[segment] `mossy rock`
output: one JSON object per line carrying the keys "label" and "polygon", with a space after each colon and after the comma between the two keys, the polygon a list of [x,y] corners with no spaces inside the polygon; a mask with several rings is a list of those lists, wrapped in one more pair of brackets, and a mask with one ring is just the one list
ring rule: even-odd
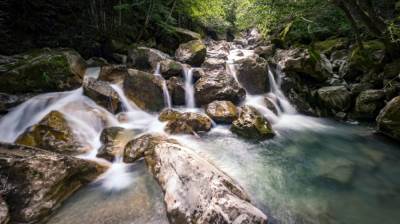
{"label": "mossy rock", "polygon": [[175,54],[176,59],[181,62],[189,64],[193,66],[199,67],[204,61],[206,56],[206,47],[201,40],[194,40],[180,45]]}
{"label": "mossy rock", "polygon": [[380,65],[385,55],[385,47],[384,43],[383,43],[378,40],[373,40],[371,41],[363,42],[363,49],[362,49],[358,46],[353,49],[351,53],[350,58],[349,65],[351,70],[357,70],[363,72],[369,71],[375,67]]}
{"label": "mossy rock", "polygon": [[382,109],[378,117],[377,118],[377,127],[378,131],[382,133],[399,141],[400,141],[400,96],[398,96],[393,99],[386,105],[384,109]]}
{"label": "mossy rock", "polygon": [[86,64],[79,54],[73,50],[63,49],[53,50],[55,49],[41,49],[22,54],[0,59],[0,92],[16,93],[37,92],[46,92],[70,90],[81,86],[83,78],[86,68]]}
{"label": "mossy rock", "polygon": [[329,39],[324,41],[316,42],[314,45],[314,49],[319,52],[325,54],[330,54],[334,51],[336,50],[340,50],[346,48],[348,44],[348,39],[346,38],[338,38],[334,39]]}

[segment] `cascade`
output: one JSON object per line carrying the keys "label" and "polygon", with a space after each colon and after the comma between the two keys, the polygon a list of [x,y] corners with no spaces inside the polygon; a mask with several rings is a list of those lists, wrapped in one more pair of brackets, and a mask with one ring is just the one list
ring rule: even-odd
{"label": "cascade", "polygon": [[166,81],[162,76],[160,72],[160,63],[158,63],[154,75],[162,79],[162,87],[164,99],[164,102],[166,107],[171,108],[172,106],[171,98],[168,89],[166,82]]}
{"label": "cascade", "polygon": [[194,89],[193,78],[193,68],[190,68],[185,66],[184,69],[185,90],[185,104],[187,108],[195,108],[196,105],[195,104]]}

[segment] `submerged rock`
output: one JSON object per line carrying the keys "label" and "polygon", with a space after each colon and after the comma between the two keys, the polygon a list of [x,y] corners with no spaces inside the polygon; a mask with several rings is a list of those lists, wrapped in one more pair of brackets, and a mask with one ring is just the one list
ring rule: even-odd
{"label": "submerged rock", "polygon": [[124,79],[128,74],[128,70],[127,66],[123,65],[110,65],[106,66],[102,66],[100,71],[98,79],[102,81],[105,81],[113,83],[118,83],[123,81]]}
{"label": "submerged rock", "polygon": [[57,111],[52,111],[47,115],[37,124],[30,127],[22,134],[17,138],[16,143],[23,145],[40,148],[46,150],[61,153],[61,154],[74,155],[86,152],[85,151],[81,144],[77,141],[76,137],[73,132],[63,114]]}
{"label": "submerged rock", "polygon": [[0,196],[0,224],[5,224],[9,223],[10,220],[9,213],[8,205],[6,203],[3,199],[1,195]]}
{"label": "submerged rock", "polygon": [[76,51],[65,49],[57,50],[45,48],[47,49],[37,50],[22,54],[9,57],[0,57],[0,92],[15,93],[40,92],[46,92],[72,90],[81,86],[86,68],[85,62]]}
{"label": "submerged rock", "polygon": [[244,100],[245,96],[245,90],[241,87],[238,84],[233,77],[225,73],[219,73],[208,76],[202,76],[195,84],[195,93],[196,103],[201,105],[205,105],[217,100],[226,101],[230,101],[236,104]]}
{"label": "submerged rock", "polygon": [[159,111],[164,108],[163,89],[163,82],[162,78],[161,78],[149,73],[133,69],[129,69],[129,74],[125,78],[123,85],[123,89],[127,97],[135,103],[139,108],[150,111]]}
{"label": "submerged rock", "polygon": [[9,144],[0,143],[0,182],[4,185],[3,196],[9,207],[11,219],[12,223],[37,223],[44,218],[52,213],[61,203],[82,186],[94,180],[104,169],[95,163],[68,156],[54,153],[35,148]]}
{"label": "submerged rock", "polygon": [[374,119],[378,115],[380,110],[384,107],[385,94],[383,90],[368,90],[360,93],[356,100],[355,109],[355,116],[360,119]]}
{"label": "submerged rock", "polygon": [[249,198],[243,189],[232,179],[209,162],[201,158],[191,150],[180,145],[176,141],[168,139],[162,136],[157,136],[145,135],[130,142],[125,150],[125,161],[132,162],[144,156],[147,165],[164,192],[164,201],[167,211],[168,220],[173,224],[184,223],[196,223],[200,224],[213,223],[254,223],[267,224],[267,216],[251,204]]}
{"label": "submerged rock", "polygon": [[240,136],[248,139],[261,140],[271,138],[276,135],[275,134],[269,122],[254,108],[250,106],[242,106],[239,117],[232,123],[231,130],[234,133]]}
{"label": "submerged rock", "polygon": [[126,143],[131,140],[134,136],[134,132],[131,130],[127,130],[123,128],[119,127],[112,127],[108,128],[105,128],[102,132],[100,138],[102,145],[98,150],[97,157],[103,158],[107,160],[112,162],[118,155],[122,156]]}
{"label": "submerged rock", "polygon": [[167,79],[167,84],[168,90],[170,94],[173,106],[174,105],[184,105],[185,103],[185,85],[183,80],[179,77],[173,77],[168,80]]}
{"label": "submerged rock", "polygon": [[89,78],[85,80],[83,87],[83,94],[90,98],[99,105],[101,106],[110,112],[114,114],[120,111],[122,106],[121,103],[118,93],[110,86],[108,82],[100,81],[97,80],[93,78]]}
{"label": "submerged rock", "polygon": [[317,161],[318,169],[317,168],[318,173],[318,177],[325,179],[327,179],[335,182],[339,184],[346,185],[350,184],[355,174],[355,164],[352,162],[348,160],[342,159],[335,159],[337,160],[323,161]]}
{"label": "submerged rock", "polygon": [[381,111],[378,117],[377,118],[377,127],[378,131],[388,136],[400,141],[400,96],[397,96],[388,103]]}
{"label": "submerged rock", "polygon": [[350,108],[351,104],[351,92],[344,86],[327,86],[329,87],[325,87],[318,89],[317,94],[319,101],[324,108],[323,109],[333,110],[337,112],[342,112],[346,111]]}
{"label": "submerged rock", "polygon": [[175,54],[176,59],[181,62],[194,66],[198,67],[204,62],[206,55],[206,47],[202,42],[201,40],[194,40],[180,45]]}
{"label": "submerged rock", "polygon": [[190,112],[181,113],[173,110],[167,109],[162,112],[159,119],[162,121],[168,121],[168,122],[165,128],[165,131],[171,134],[195,134],[203,132],[207,132],[211,130],[212,124],[211,119],[207,116],[203,114],[198,113]]}
{"label": "submerged rock", "polygon": [[206,106],[205,110],[207,115],[216,122],[219,123],[226,123],[230,124],[231,123],[238,118],[238,112],[236,107],[232,102],[228,101],[214,101]]}

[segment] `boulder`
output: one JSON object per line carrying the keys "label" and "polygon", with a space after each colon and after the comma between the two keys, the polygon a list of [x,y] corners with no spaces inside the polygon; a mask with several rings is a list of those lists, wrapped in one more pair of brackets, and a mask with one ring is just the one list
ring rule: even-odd
{"label": "boulder", "polygon": [[262,212],[250,203],[249,197],[246,193],[233,179],[206,160],[202,158],[191,150],[180,145],[176,141],[168,139],[163,136],[157,136],[145,135],[130,142],[125,150],[125,158],[127,162],[132,162],[144,156],[147,166],[161,187],[164,193],[164,201],[166,208],[168,218],[171,224],[186,223],[196,223],[200,224],[213,223],[254,223],[267,224],[267,216]]}
{"label": "boulder", "polygon": [[183,80],[179,77],[173,77],[168,80],[167,81],[167,87],[171,97],[172,103],[174,105],[185,105],[185,85]]}
{"label": "boulder", "polygon": [[361,92],[365,92],[364,91],[373,89],[374,86],[372,84],[368,83],[357,83],[350,85],[351,92],[354,96],[358,96]]}
{"label": "boulder", "polygon": [[266,46],[259,46],[254,49],[254,52],[260,56],[261,57],[265,59],[268,59],[274,55],[275,51],[275,47],[273,45],[270,45]]}
{"label": "boulder", "polygon": [[117,92],[110,86],[108,82],[103,81],[99,81],[93,78],[87,78],[84,83],[83,86],[83,91],[84,95],[90,98],[99,105],[106,109],[107,110],[111,113],[115,114],[121,110],[122,104],[119,96]]}
{"label": "boulder", "polygon": [[0,224],[5,224],[9,223],[10,220],[9,213],[8,205],[6,203],[3,199],[1,195],[0,196]]}
{"label": "boulder", "polygon": [[9,112],[12,108],[28,100],[34,96],[35,95],[30,93],[24,94],[20,94],[16,95],[4,93],[0,93],[0,114],[5,114]]}
{"label": "boulder", "polygon": [[182,76],[184,69],[183,65],[180,63],[173,60],[168,59],[160,62],[160,68],[159,66],[160,71],[159,71],[162,76],[166,79],[168,79],[172,77],[178,76],[178,77]]}
{"label": "boulder", "polygon": [[387,79],[393,79],[400,76],[400,59],[397,60],[391,63],[385,65],[384,70],[384,78]]}
{"label": "boulder", "polygon": [[100,67],[104,66],[109,65],[109,64],[106,59],[99,57],[93,57],[87,60],[86,61],[87,67]]}
{"label": "boulder", "polygon": [[123,89],[127,97],[135,103],[139,108],[150,111],[159,111],[164,108],[163,89],[163,79],[152,74],[145,72],[133,69],[129,69],[128,72],[129,73],[125,78],[123,85]]}
{"label": "boulder", "polygon": [[265,106],[271,111],[275,114],[277,115],[279,114],[279,110],[278,105],[274,102],[276,102],[276,98],[274,98],[271,96],[265,96],[264,98]]}
{"label": "boulder", "polygon": [[195,84],[195,93],[196,103],[200,105],[205,105],[217,100],[222,100],[230,101],[236,104],[240,103],[245,97],[246,92],[243,88],[239,86],[235,79],[232,76],[225,73],[218,73],[208,76],[202,76]]}
{"label": "boulder", "polygon": [[317,160],[317,176],[322,179],[329,180],[341,185],[349,185],[354,177],[356,169],[356,168],[355,164],[351,161],[344,159],[335,159],[333,160]]}
{"label": "boulder", "polygon": [[132,62],[134,67],[141,70],[145,70],[150,72],[154,72],[156,69],[158,64],[162,61],[167,59],[171,59],[171,57],[167,54],[156,49],[144,47],[140,47],[130,50],[129,57]]}
{"label": "boulder", "polygon": [[348,47],[348,39],[346,38],[338,38],[334,39],[330,39],[314,43],[314,46],[315,50],[321,53],[328,55],[330,55],[332,52],[340,50],[345,49]]}
{"label": "boulder", "polygon": [[232,102],[228,101],[214,101],[206,106],[205,110],[207,115],[216,122],[219,123],[226,123],[230,124],[231,123],[238,118],[238,112],[236,107]]}
{"label": "boulder", "polygon": [[260,140],[271,138],[276,135],[273,130],[270,123],[254,108],[250,106],[242,106],[240,109],[240,113],[239,118],[232,122],[231,131],[242,137],[247,139]]}
{"label": "boulder", "polygon": [[319,102],[323,108],[324,109],[332,110],[336,112],[343,112],[348,110],[351,106],[351,92],[344,86],[330,86],[326,87],[323,87],[317,90],[317,97],[319,101]]}
{"label": "boulder", "polygon": [[178,27],[175,27],[174,30],[176,36],[178,37],[179,43],[185,43],[194,40],[199,40],[201,39],[201,35],[199,33],[193,32],[193,31]]}
{"label": "boulder", "polygon": [[[165,132],[172,134],[193,134],[195,135],[202,132],[207,132],[211,130],[212,126],[212,120],[207,116],[203,114],[191,112],[187,112],[183,113],[170,113],[167,118],[170,119],[167,124],[165,128]],[[167,119],[166,115],[162,115],[160,119]]]}
{"label": "boulder", "polygon": [[384,90],[367,90],[360,93],[356,100],[355,109],[355,116],[360,119],[375,119],[379,112],[384,106],[385,94]]}
{"label": "boulder", "polygon": [[5,58],[3,57],[0,58],[0,92],[15,93],[42,92],[47,92],[71,90],[81,86],[86,67],[86,63],[76,51],[64,49],[59,50],[49,49],[43,49]]}
{"label": "boulder", "polygon": [[112,162],[117,156],[122,156],[126,143],[133,139],[134,135],[134,132],[120,127],[111,127],[109,128],[105,128],[102,132],[100,138],[102,145],[99,149],[97,154],[96,156],[100,158],[103,158],[107,160]]}
{"label": "boulder", "polygon": [[93,162],[88,161],[35,148],[9,144],[0,143],[0,181],[3,185],[2,194],[9,207],[10,216],[12,223],[38,223],[43,219],[51,214],[61,203],[82,186],[94,180],[104,169]]}
{"label": "boulder", "polygon": [[30,127],[22,134],[17,138],[16,143],[19,144],[34,147],[41,148],[46,150],[69,155],[75,155],[80,154],[85,152],[84,147],[78,142],[77,138],[68,124],[68,122],[62,113],[57,111],[53,111],[48,114],[37,124]]}
{"label": "boulder", "polygon": [[176,59],[181,62],[197,67],[198,67],[204,62],[206,55],[206,47],[201,40],[194,40],[180,45],[175,54]]}
{"label": "boulder", "polygon": [[123,65],[109,65],[105,66],[102,66],[100,71],[98,79],[102,81],[105,81],[113,83],[118,83],[123,81],[124,79],[128,74],[128,70],[127,66]]}
{"label": "boulder", "polygon": [[378,117],[377,118],[377,127],[378,131],[388,136],[400,141],[400,96],[396,96],[398,97],[393,98],[381,111]]}
{"label": "boulder", "polygon": [[159,120],[162,122],[172,121],[175,120],[179,119],[182,115],[182,113],[173,109],[167,108],[163,110],[162,110],[159,116]]}
{"label": "boulder", "polygon": [[215,58],[206,58],[206,59],[202,65],[202,68],[209,71],[215,70],[224,71],[225,69],[226,61],[225,59]]}

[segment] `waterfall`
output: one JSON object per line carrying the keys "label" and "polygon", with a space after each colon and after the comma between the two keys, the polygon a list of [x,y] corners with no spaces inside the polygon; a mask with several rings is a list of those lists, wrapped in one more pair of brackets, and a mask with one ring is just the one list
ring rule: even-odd
{"label": "waterfall", "polygon": [[111,86],[116,92],[121,100],[123,109],[126,112],[131,112],[135,110],[136,110],[140,109],[135,105],[130,102],[124,93],[122,89],[119,85],[115,84],[112,84]]}
{"label": "waterfall", "polygon": [[169,91],[167,86],[166,81],[162,76],[160,72],[160,63],[158,63],[154,75],[162,79],[162,86],[164,101],[166,107],[171,108],[172,106],[172,102]]}
{"label": "waterfall", "polygon": [[185,103],[187,108],[195,108],[196,104],[195,106],[194,88],[193,81],[193,68],[184,67],[184,71],[185,87]]}
{"label": "waterfall", "polygon": [[283,75],[281,70],[277,67],[275,71],[277,74],[278,82],[276,81],[275,76],[271,67],[269,65],[268,67],[268,76],[270,87],[270,91],[269,95],[272,96],[272,102],[276,105],[279,110],[281,108],[278,106],[281,106],[282,112],[286,113],[293,114],[297,113],[296,109],[292,106],[285,96],[281,90],[280,85],[280,77]]}

